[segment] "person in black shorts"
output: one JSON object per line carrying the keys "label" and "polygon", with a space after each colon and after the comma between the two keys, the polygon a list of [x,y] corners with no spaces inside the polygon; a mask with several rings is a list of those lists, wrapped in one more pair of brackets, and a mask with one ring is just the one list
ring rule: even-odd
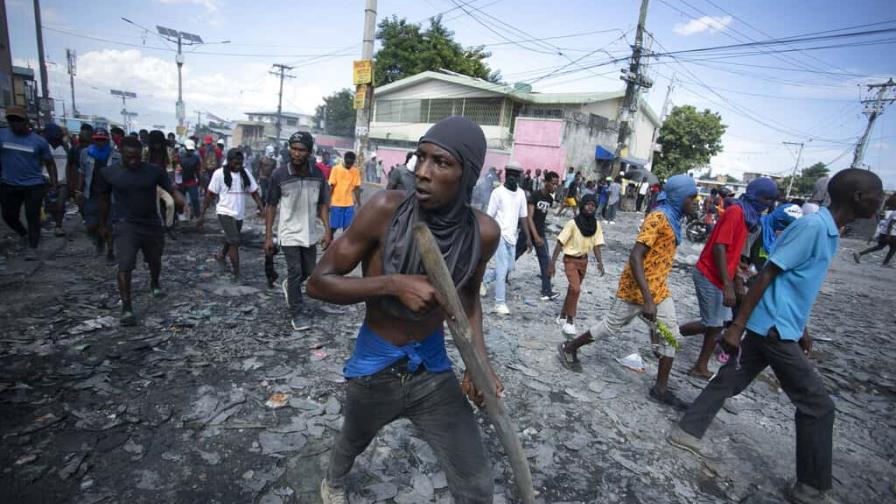
{"label": "person in black shorts", "polygon": [[114,194],[115,209],[112,213],[112,231],[118,264],[117,283],[122,302],[121,325],[136,325],[136,320],[132,307],[131,286],[132,272],[136,265],[137,252],[141,251],[150,271],[150,286],[153,297],[163,296],[159,281],[164,243],[164,228],[156,207],[157,192],[156,187],[160,187],[171,195],[177,207],[182,209],[185,202],[183,196],[172,188],[171,182],[164,168],[142,161],[142,145],[137,138],[127,137],[122,140],[121,160],[102,167],[94,176],[98,194],[100,233],[106,237],[110,232],[106,225],[110,212],[110,194]]}

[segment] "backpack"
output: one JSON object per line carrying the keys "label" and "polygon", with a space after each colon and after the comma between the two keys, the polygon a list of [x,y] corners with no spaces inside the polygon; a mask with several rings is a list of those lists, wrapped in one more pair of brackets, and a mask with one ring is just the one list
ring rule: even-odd
{"label": "backpack", "polygon": [[205,147],[205,154],[203,158],[203,166],[204,170],[211,172],[215,171],[218,167],[218,162],[214,146],[209,145]]}

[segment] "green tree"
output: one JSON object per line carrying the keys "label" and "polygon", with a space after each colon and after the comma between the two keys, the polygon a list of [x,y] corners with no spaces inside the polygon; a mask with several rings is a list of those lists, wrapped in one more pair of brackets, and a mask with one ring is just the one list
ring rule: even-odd
{"label": "green tree", "polygon": [[707,165],[712,157],[722,151],[721,139],[727,127],[722,122],[720,115],[707,109],[699,113],[693,105],[675,106],[660,128],[658,142],[662,147],[662,151],[655,161],[653,171],[659,177],[664,178]]}
{"label": "green tree", "polygon": [[350,137],[354,136],[356,117],[356,112],[353,108],[354,93],[351,89],[345,88],[324,98],[324,104],[317,106],[314,118],[315,124],[327,134]]}
{"label": "green tree", "polygon": [[376,37],[383,44],[374,56],[374,86],[381,86],[429,70],[443,69],[495,82],[500,82],[500,73],[492,71],[485,61],[490,55],[482,46],[465,48],[453,39],[454,33],[442,24],[441,16],[429,19],[429,27],[425,29],[419,24],[410,23],[405,19],[394,16],[384,19],[379,24]]}
{"label": "green tree", "polygon": [[[829,170],[825,164],[821,162],[817,162],[812,165],[802,170],[801,174],[796,176],[793,183],[792,194],[801,195],[808,195],[813,192],[815,183],[820,179],[829,175]],[[779,184],[782,193],[786,193],[788,187],[790,183],[790,176],[783,178]]]}

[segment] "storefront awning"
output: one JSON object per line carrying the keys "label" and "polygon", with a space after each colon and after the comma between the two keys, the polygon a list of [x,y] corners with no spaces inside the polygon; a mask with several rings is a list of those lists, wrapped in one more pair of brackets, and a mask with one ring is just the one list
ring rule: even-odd
{"label": "storefront awning", "polygon": [[620,160],[621,163],[624,163],[635,167],[642,168],[646,165],[647,161],[634,158],[621,157]]}
{"label": "storefront awning", "polygon": [[595,159],[600,160],[613,160],[615,157],[614,152],[610,149],[601,145],[596,145]]}

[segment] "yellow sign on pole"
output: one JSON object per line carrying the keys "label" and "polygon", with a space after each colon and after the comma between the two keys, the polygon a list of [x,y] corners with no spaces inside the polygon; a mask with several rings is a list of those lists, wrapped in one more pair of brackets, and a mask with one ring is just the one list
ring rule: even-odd
{"label": "yellow sign on pole", "polygon": [[356,90],[353,103],[353,108],[356,110],[364,108],[366,104],[366,100],[369,86],[365,84],[361,84],[356,86]]}
{"label": "yellow sign on pole", "polygon": [[373,68],[372,60],[367,60],[355,60],[353,63],[353,83],[356,85],[372,84]]}

